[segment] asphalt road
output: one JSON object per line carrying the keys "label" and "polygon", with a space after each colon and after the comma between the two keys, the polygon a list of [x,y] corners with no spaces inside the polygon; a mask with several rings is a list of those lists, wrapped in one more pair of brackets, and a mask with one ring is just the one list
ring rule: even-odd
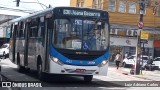
{"label": "asphalt road", "polygon": [[[74,76],[58,75],[53,75],[45,74],[46,76],[45,80],[47,81],[42,81],[44,82],[38,80],[36,71],[32,70],[31,70],[28,72],[23,73],[19,73],[16,66],[11,63],[10,62],[7,58],[6,61],[2,61],[0,64],[2,65],[2,72],[1,72],[3,77],[3,81],[21,81],[23,83],[32,81],[33,82],[37,82],[43,84],[41,85],[46,87],[40,88],[31,88],[34,90],[48,90],[52,88],[56,89],[55,90],[59,89],[58,90],[70,89],[71,90],[73,89],[80,90],[83,88],[83,90],[87,90],[92,88],[92,90],[98,90],[96,89],[101,90],[103,86],[104,87],[103,89],[108,87],[119,86],[119,85],[112,83],[108,81],[109,82],[105,81],[105,82],[101,80],[97,79],[93,79],[93,82],[86,82],[82,79],[84,78],[79,76]],[[19,90],[19,89],[23,90],[27,90],[30,88],[0,88],[0,90]]]}
{"label": "asphalt road", "polygon": [[[150,90],[154,88],[152,87],[132,87],[134,88],[128,87],[120,87],[120,86],[116,84],[111,82],[112,81],[103,81],[99,79],[93,79],[93,82],[89,83],[83,81],[83,77],[68,76],[60,75],[50,75],[46,74],[46,78],[47,77],[45,82],[43,81],[44,82],[39,81],[36,75],[36,71],[32,70],[29,71],[31,72],[23,73],[19,73],[15,65],[14,65],[6,60],[6,62],[0,62],[0,65],[2,65],[2,72],[1,72],[3,76],[3,81],[22,81],[26,82],[35,81],[42,84],[42,86],[46,86],[45,87],[37,88],[38,87],[34,88],[0,88],[0,90]],[[159,90],[159,87],[157,87],[153,89],[155,90]]]}

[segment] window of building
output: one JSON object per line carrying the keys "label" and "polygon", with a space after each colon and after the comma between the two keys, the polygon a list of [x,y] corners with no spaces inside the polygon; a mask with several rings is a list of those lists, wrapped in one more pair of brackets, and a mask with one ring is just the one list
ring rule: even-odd
{"label": "window of building", "polygon": [[101,9],[102,9],[102,0],[98,0],[98,8]]}
{"label": "window of building", "polygon": [[142,13],[139,9],[139,13],[145,15],[146,15],[146,7]]}
{"label": "window of building", "polygon": [[79,4],[81,4],[80,0],[77,0],[77,7],[78,7],[82,6]]}
{"label": "window of building", "polygon": [[122,12],[124,12],[122,13],[126,12],[126,1],[124,0],[120,0],[119,3],[119,10],[117,11]]}
{"label": "window of building", "polygon": [[115,11],[116,9],[116,0],[109,0],[108,11]]}
{"label": "window of building", "polygon": [[130,2],[129,5],[129,13],[136,14],[136,3],[134,2]]}
{"label": "window of building", "polygon": [[77,0],[77,7],[84,7],[84,0]]}
{"label": "window of building", "polygon": [[158,8],[158,16],[160,16],[160,5]]}
{"label": "window of building", "polygon": [[97,7],[97,0],[93,0],[93,8],[96,9]]}
{"label": "window of building", "polygon": [[84,0],[81,2],[81,7],[84,7]]}

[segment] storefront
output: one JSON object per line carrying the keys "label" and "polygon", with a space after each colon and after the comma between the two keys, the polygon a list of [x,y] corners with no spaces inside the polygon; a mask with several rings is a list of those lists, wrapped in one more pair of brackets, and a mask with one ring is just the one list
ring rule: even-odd
{"label": "storefront", "polygon": [[160,57],[160,40],[154,40],[154,57]]}
{"label": "storefront", "polygon": [[[121,38],[115,37],[110,37],[110,44],[111,48],[110,46],[111,54],[111,55],[115,54],[116,56],[117,52],[120,52],[123,56],[124,58],[124,56],[127,51],[128,55],[134,55],[136,52],[137,38],[131,38],[125,37]],[[153,45],[153,41],[151,40],[149,40],[147,44],[144,44],[144,48],[145,46],[143,54],[150,56],[151,55],[152,57],[154,52]]]}

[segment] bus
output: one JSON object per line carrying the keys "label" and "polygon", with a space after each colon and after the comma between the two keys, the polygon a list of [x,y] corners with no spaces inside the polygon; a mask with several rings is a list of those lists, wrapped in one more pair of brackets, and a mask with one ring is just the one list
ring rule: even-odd
{"label": "bus", "polygon": [[30,69],[37,70],[37,76],[40,80],[44,79],[46,73],[49,74],[67,75],[82,76],[84,79],[84,81],[92,81],[94,75],[107,75],[109,55],[109,16],[107,11],[92,9],[87,8],[69,7],[54,7],[56,8],[51,8],[23,17],[15,19],[10,22],[11,26],[10,50],[9,58],[13,63],[17,65],[20,72]]}

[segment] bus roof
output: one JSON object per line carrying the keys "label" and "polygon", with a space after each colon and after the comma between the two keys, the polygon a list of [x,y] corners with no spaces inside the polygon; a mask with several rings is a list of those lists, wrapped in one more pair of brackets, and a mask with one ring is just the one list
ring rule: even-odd
{"label": "bus roof", "polygon": [[54,9],[59,8],[73,9],[77,9],[82,10],[82,9],[91,10],[102,12],[106,12],[109,13],[107,11],[94,9],[90,8],[74,7],[55,7],[53,8],[49,8],[42,11],[37,12],[26,16],[20,17],[10,21],[10,23],[19,22],[17,21],[22,21],[28,18],[31,18],[37,15],[44,14],[50,12],[52,12]]}

